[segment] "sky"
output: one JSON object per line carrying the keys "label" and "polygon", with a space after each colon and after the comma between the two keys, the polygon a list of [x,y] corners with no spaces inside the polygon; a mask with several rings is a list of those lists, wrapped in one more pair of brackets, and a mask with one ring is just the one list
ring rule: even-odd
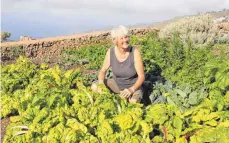
{"label": "sky", "polygon": [[205,0],[1,0],[1,31],[6,31],[11,32],[11,40],[18,40],[20,36],[30,36],[34,38],[40,38],[70,35],[77,33],[81,33],[93,31],[105,30],[113,28],[114,26],[123,25],[127,26],[139,24],[149,24],[156,22],[170,19],[179,16],[196,14],[199,12],[203,12],[218,11],[229,7],[229,0]]}

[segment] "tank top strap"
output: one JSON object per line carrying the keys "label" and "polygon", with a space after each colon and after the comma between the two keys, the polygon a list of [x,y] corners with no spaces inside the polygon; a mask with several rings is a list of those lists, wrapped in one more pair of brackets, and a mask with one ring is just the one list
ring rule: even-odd
{"label": "tank top strap", "polygon": [[130,53],[133,58],[134,58],[134,53],[135,47],[132,47],[131,45]]}
{"label": "tank top strap", "polygon": [[115,53],[114,52],[114,47],[111,47],[110,50],[110,64],[113,65]]}

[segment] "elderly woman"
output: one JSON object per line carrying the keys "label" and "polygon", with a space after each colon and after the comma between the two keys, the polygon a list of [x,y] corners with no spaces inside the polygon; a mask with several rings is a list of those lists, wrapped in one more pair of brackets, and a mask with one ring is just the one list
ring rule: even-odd
{"label": "elderly woman", "polygon": [[[144,70],[142,58],[140,51],[137,47],[132,47],[130,44],[130,34],[129,29],[124,26],[119,26],[111,30],[111,37],[114,44],[114,46],[109,49],[108,50],[105,57],[103,65],[99,73],[97,82],[92,84],[92,87],[91,87],[94,92],[98,92],[99,90],[97,85],[102,83],[103,84],[114,93],[120,94],[121,97],[124,98],[128,99],[129,102],[132,103],[140,102],[143,96],[142,85],[145,79],[145,75]],[[109,67],[111,67],[113,74],[114,77],[111,79],[105,79],[105,74]]]}

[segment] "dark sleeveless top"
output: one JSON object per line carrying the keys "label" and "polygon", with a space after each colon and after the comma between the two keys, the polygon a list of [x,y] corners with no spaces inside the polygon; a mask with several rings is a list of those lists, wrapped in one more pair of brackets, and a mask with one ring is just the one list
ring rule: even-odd
{"label": "dark sleeveless top", "polygon": [[134,49],[136,48],[132,47],[130,48],[130,52],[126,60],[122,62],[118,61],[118,60],[115,54],[115,48],[113,47],[111,48],[110,49],[110,62],[113,74],[114,77],[113,77],[119,87],[120,90],[122,90],[126,88],[129,88],[134,85],[137,80],[138,76],[136,70],[135,71],[134,60]]}

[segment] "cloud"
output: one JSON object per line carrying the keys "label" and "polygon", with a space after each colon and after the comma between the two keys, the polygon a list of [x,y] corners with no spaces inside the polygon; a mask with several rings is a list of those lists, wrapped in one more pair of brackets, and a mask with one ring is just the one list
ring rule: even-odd
{"label": "cloud", "polygon": [[[178,16],[196,14],[199,12],[205,12],[222,10],[224,8],[229,8],[229,0],[201,0],[203,1],[195,0],[125,0],[2,0],[2,28],[16,34],[16,36],[22,34],[29,29],[30,34],[37,36],[38,33],[43,30],[46,35],[43,36],[53,36],[53,33],[58,33],[59,35],[63,35],[71,33],[95,30],[99,30],[109,28],[118,25],[132,25],[146,23],[151,23],[169,19]],[[15,33],[15,26],[25,27],[20,29]]]}
{"label": "cloud", "polygon": [[181,12],[197,12],[209,10],[217,10],[225,8],[229,8],[229,0],[221,0],[220,2],[217,0],[201,0],[203,1],[195,0],[172,0],[174,1],[168,0],[127,0],[87,0],[47,0],[2,0],[2,8],[3,12],[40,12],[44,11],[46,12],[71,10],[72,11],[76,11],[80,10],[85,9],[96,12],[97,11],[102,12],[100,11],[116,12],[139,13],[146,13],[155,12],[159,11],[160,12],[168,9]]}
{"label": "cloud", "polygon": [[172,18],[171,17],[191,14],[195,14],[199,12],[204,12],[216,10],[221,10],[224,8],[229,8],[229,0],[221,0],[220,2],[217,0],[201,0],[203,1],[195,0],[159,0],[98,0],[39,0],[2,0],[2,13],[42,13],[46,15],[50,15],[62,17],[76,17],[85,16],[90,18],[95,17],[112,20],[115,19],[119,20],[127,18],[131,19],[135,17],[136,21],[150,21],[146,18],[154,18],[155,21]]}
{"label": "cloud", "polygon": [[[137,23],[152,22],[159,21],[172,18],[176,16],[180,16],[184,15],[195,14],[199,12],[204,12],[216,10],[220,10],[224,8],[229,8],[229,0],[221,0],[220,2],[217,0],[201,0],[203,1],[195,0],[157,0],[63,0],[2,0],[2,12],[8,14],[16,14],[20,13],[23,14],[46,15],[53,17],[57,16],[61,19],[71,19],[73,22],[75,19],[79,19],[79,17],[84,17],[101,21],[105,21],[111,23],[113,22],[118,23]],[[36,17],[31,17],[31,20],[36,19]]]}

